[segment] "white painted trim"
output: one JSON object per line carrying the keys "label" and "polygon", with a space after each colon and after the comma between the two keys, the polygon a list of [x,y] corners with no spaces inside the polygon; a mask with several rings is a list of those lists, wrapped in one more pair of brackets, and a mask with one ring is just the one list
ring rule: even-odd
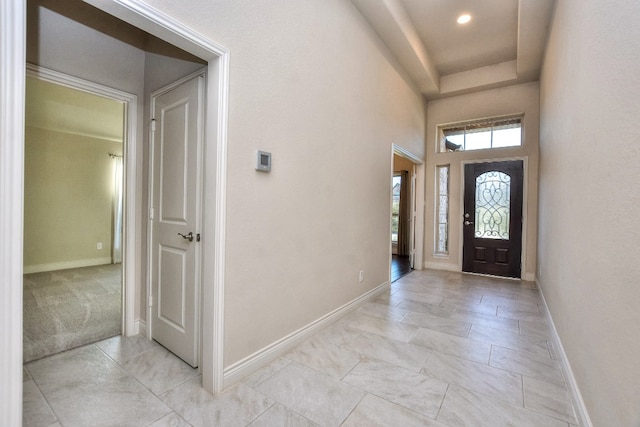
{"label": "white painted trim", "polygon": [[23,288],[22,284],[23,266],[23,213],[24,131],[26,28],[26,0],[0,1],[0,201],[0,305],[0,398],[0,426],[20,426],[22,422],[22,370],[23,354],[22,350],[23,330]]}
{"label": "white painted trim", "polygon": [[536,280],[536,278],[535,273],[528,272],[524,272],[522,276],[522,280],[526,281],[535,282]]}
{"label": "white painted trim", "polygon": [[296,346],[323,328],[324,328],[350,312],[356,309],[369,300],[374,298],[390,288],[390,282],[385,282],[368,292],[286,336],[278,340],[247,357],[231,365],[224,370],[224,387],[226,388],[245,378],[255,371],[288,352]]}
{"label": "white painted trim", "polygon": [[100,265],[111,264],[112,258],[110,257],[102,257],[100,258],[96,258],[66,261],[51,263],[26,266],[25,265],[23,273],[27,274],[68,269],[95,266]]}
{"label": "white painted trim", "polygon": [[[136,284],[138,280],[136,276],[136,266],[139,262],[135,249],[136,243],[140,239],[141,231],[136,221],[137,158],[137,126],[138,118],[137,107],[138,99],[136,95],[90,81],[32,64],[26,64],[27,75],[77,90],[123,102],[126,117],[124,133],[124,210],[123,233],[124,237],[123,256],[122,329],[125,336],[135,335]],[[100,264],[111,263],[110,257],[108,261]],[[78,267],[98,264],[88,264]]]}
{"label": "white painted trim", "polygon": [[425,268],[429,269],[440,270],[455,272],[461,272],[461,268],[459,265],[450,263],[434,262],[425,260]]}
{"label": "white painted trim", "polygon": [[137,335],[146,336],[146,323],[144,320],[140,319],[136,319],[135,324],[134,331],[136,336]]}
{"label": "white painted trim", "polygon": [[416,164],[420,165],[424,164],[424,161],[420,158],[412,153],[408,150],[401,146],[397,145],[394,143],[392,146],[393,153],[401,157],[403,157],[411,161]]}
{"label": "white painted trim", "polygon": [[538,279],[536,279],[536,285],[540,292],[543,302],[543,308],[549,324],[551,332],[551,338],[561,365],[562,371],[570,392],[578,423],[582,427],[593,427],[592,423],[576,379],[565,351],[548,306]]}
{"label": "white painted trim", "polygon": [[165,14],[139,0],[83,0],[110,14],[207,61],[208,61],[207,94],[204,162],[205,166],[204,211],[206,215],[203,223],[202,258],[208,262],[203,263],[202,318],[203,339],[201,343],[202,353],[201,371],[203,387],[214,394],[220,393],[223,386],[224,320],[224,306],[226,203],[227,147],[229,88],[229,50],[212,41]]}
{"label": "white painted trim", "polygon": [[[394,160],[393,156],[397,155],[406,159],[414,163],[414,172],[416,177],[415,184],[415,191],[412,192],[412,205],[415,205],[415,212],[416,218],[411,224],[411,232],[414,236],[414,244],[415,248],[414,257],[414,269],[421,270],[424,268],[423,260],[424,256],[424,228],[425,214],[424,210],[425,202],[424,181],[425,165],[423,160],[406,149],[394,143],[392,145],[391,168],[391,177],[394,172],[393,168]],[[390,264],[391,262],[391,253],[390,255]]]}

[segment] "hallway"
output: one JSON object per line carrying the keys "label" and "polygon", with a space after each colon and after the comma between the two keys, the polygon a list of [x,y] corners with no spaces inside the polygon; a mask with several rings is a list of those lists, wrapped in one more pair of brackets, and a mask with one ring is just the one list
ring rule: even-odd
{"label": "hallway", "polygon": [[571,402],[541,309],[542,300],[533,284],[427,270],[415,271],[394,283],[390,291],[367,303],[214,399],[200,387],[200,377],[196,371],[155,343],[140,337],[117,337],[24,365],[24,426],[207,426],[218,425],[241,426],[287,425],[298,426],[411,426],[571,426],[577,424]]}

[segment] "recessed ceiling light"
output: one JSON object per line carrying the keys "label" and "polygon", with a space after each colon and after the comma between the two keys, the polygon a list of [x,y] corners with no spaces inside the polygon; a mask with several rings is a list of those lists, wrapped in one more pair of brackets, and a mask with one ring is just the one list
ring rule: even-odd
{"label": "recessed ceiling light", "polygon": [[457,19],[457,23],[460,24],[465,24],[471,21],[471,16],[468,14],[462,14],[464,15],[460,15]]}

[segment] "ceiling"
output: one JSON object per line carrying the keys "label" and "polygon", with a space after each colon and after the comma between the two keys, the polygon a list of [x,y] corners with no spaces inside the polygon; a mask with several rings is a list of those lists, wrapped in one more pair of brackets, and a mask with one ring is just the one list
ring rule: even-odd
{"label": "ceiling", "polygon": [[[435,99],[497,87],[538,80],[550,22],[555,0],[351,0],[388,48],[416,86],[427,99]],[[457,24],[457,17],[465,13],[471,15],[471,21],[466,24]]]}

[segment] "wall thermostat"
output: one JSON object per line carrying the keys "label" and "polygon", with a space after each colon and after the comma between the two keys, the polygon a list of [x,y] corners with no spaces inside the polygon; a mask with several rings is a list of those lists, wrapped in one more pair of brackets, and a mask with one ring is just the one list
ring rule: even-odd
{"label": "wall thermostat", "polygon": [[271,168],[271,153],[266,152],[259,150],[257,152],[257,159],[256,170],[266,172],[270,172]]}

